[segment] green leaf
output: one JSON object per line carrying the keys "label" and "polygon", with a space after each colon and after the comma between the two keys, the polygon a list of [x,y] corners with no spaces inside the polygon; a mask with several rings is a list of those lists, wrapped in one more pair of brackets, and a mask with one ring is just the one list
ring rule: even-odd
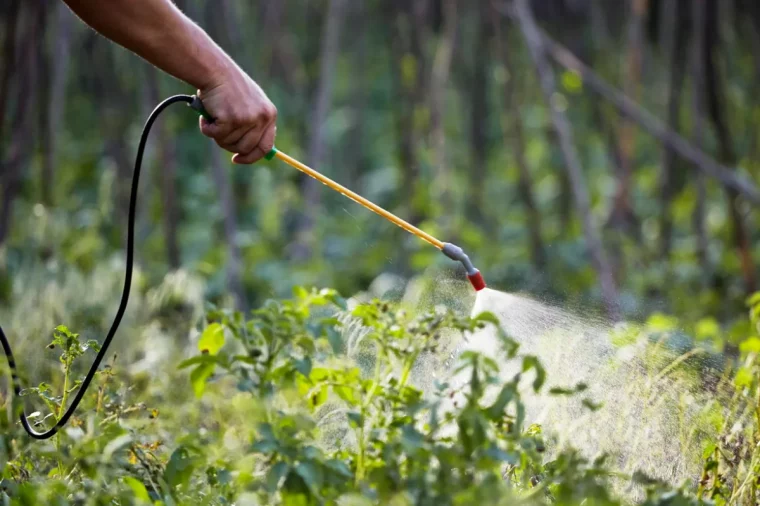
{"label": "green leaf", "polygon": [[215,364],[216,362],[216,358],[212,356],[208,355],[200,355],[187,359],[181,362],[177,367],[179,370],[183,369],[199,364],[208,364],[206,363]]}
{"label": "green leaf", "polygon": [[318,494],[323,484],[323,473],[319,466],[318,467],[315,463],[308,461],[297,463],[294,471],[301,477],[314,494]]}
{"label": "green leaf", "polygon": [[757,336],[753,336],[743,341],[740,345],[740,352],[747,354],[752,353],[756,353],[760,354],[760,340]]}
{"label": "green leaf", "polygon": [[593,412],[598,411],[604,405],[601,403],[595,403],[591,400],[587,398],[582,400],[582,405],[588,409]]}
{"label": "green leaf", "polygon": [[325,327],[325,331],[328,340],[334,353],[337,354],[341,352],[344,344],[340,333],[332,326]]}
{"label": "green leaf", "polygon": [[347,418],[349,419],[349,423],[352,428],[361,428],[364,424],[364,420],[362,415],[358,412],[352,411],[347,412]]}
{"label": "green leaf", "polygon": [[303,349],[307,353],[313,355],[316,353],[316,346],[314,340],[310,337],[302,337],[296,340],[297,345]]}
{"label": "green leaf", "polygon": [[753,374],[748,368],[744,367],[740,367],[737,372],[734,381],[735,385],[739,388],[750,387],[753,381]]}
{"label": "green leaf", "polygon": [[749,306],[754,306],[760,304],[760,292],[755,292],[747,298],[746,303]]}
{"label": "green leaf", "polygon": [[487,413],[491,420],[499,420],[503,417],[505,409],[508,404],[515,396],[515,385],[512,383],[506,383],[503,387],[493,404],[488,408]]}
{"label": "green leaf", "polygon": [[653,313],[647,321],[647,325],[650,330],[657,331],[669,331],[676,330],[678,326],[678,320],[674,317],[666,315],[662,313]]}
{"label": "green leaf", "polygon": [[538,392],[544,384],[546,377],[546,372],[537,357],[530,355],[524,357],[523,362],[522,371],[526,372],[531,369],[534,369],[536,376],[533,383],[533,388],[535,392]]}
{"label": "green leaf", "polygon": [[277,441],[273,440],[266,439],[257,441],[253,444],[251,448],[253,452],[265,454],[270,454],[279,448]]}
{"label": "green leaf", "polygon": [[107,444],[103,450],[103,458],[106,462],[112,458],[113,454],[131,444],[133,440],[132,436],[129,434],[124,434],[113,439]]}
{"label": "green leaf", "polygon": [[172,454],[166,466],[164,473],[164,480],[173,488],[187,483],[196,467],[198,466],[200,460],[195,452],[184,446],[179,446]]}
{"label": "green leaf", "polygon": [[491,323],[499,327],[500,322],[497,316],[491,312],[486,312],[479,313],[474,319],[475,321],[480,322],[484,322]]}
{"label": "green leaf", "polygon": [[190,378],[193,388],[195,396],[198,398],[202,397],[205,390],[206,380],[212,375],[215,368],[215,363],[202,363],[191,372]]}
{"label": "green leaf", "polygon": [[407,453],[412,454],[423,447],[424,443],[424,436],[411,425],[405,425],[401,431],[401,443],[404,449]]}
{"label": "green leaf", "polygon": [[293,362],[296,370],[300,372],[303,376],[308,378],[311,372],[312,368],[312,362],[309,357],[305,357],[301,359],[294,359]]}
{"label": "green leaf", "polygon": [[323,404],[327,401],[328,397],[328,387],[324,386],[318,389],[311,393],[310,400],[311,408],[315,409]]}
{"label": "green leaf", "polygon": [[354,405],[357,401],[353,388],[344,386],[333,386],[333,391],[343,400],[352,405]]}
{"label": "green leaf", "polygon": [[343,461],[338,459],[331,459],[324,462],[324,465],[328,468],[332,470],[341,476],[345,478],[352,478],[353,476],[350,469],[347,464]]}
{"label": "green leaf", "polygon": [[710,443],[706,444],[703,450],[702,455],[702,459],[706,459],[712,455],[713,453],[717,448],[717,444],[714,442],[708,442]]}
{"label": "green leaf", "polygon": [[269,493],[272,494],[277,490],[278,490],[284,478],[290,470],[290,467],[287,463],[280,461],[270,468],[266,478],[266,487]]}
{"label": "green leaf", "polygon": [[713,339],[719,336],[721,332],[720,326],[714,318],[703,318],[696,324],[695,329],[696,338],[699,340],[706,340]]}
{"label": "green leaf", "polygon": [[224,329],[222,325],[218,323],[211,323],[204,331],[199,341],[198,346],[199,350],[203,353],[207,353],[211,355],[216,355],[223,346],[225,342]]}
{"label": "green leaf", "polygon": [[123,477],[123,482],[130,487],[134,495],[134,498],[140,501],[145,502],[150,504],[151,500],[150,496],[144,484],[140,481],[135,478],[130,476]]}
{"label": "green leaf", "polygon": [[578,73],[574,71],[569,70],[563,72],[561,76],[562,86],[569,92],[575,94],[582,92],[583,84],[582,77]]}

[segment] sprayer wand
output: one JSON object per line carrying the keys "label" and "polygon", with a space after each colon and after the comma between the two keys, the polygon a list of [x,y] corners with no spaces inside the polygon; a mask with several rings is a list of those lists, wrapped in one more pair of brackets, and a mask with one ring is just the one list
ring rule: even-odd
{"label": "sprayer wand", "polygon": [[[455,261],[461,262],[465,269],[469,280],[477,292],[487,286],[479,270],[475,268],[466,253],[459,247],[453,244],[443,242],[367,199],[345,187],[274,147],[265,156],[266,160],[278,159],[324,184],[339,193],[381,216],[405,230],[442,251],[444,255]],[[213,118],[205,109],[200,99],[196,96],[190,106],[196,110],[209,122],[214,122]]]}

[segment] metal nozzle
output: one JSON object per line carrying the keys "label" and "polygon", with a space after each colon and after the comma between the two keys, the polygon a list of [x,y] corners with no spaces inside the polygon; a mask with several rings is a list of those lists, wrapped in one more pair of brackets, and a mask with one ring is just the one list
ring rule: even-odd
{"label": "metal nozzle", "polygon": [[468,256],[460,247],[450,243],[444,243],[444,246],[441,251],[449,258],[462,263],[467,273],[467,276],[476,291],[480,291],[487,286],[479,270],[475,268]]}

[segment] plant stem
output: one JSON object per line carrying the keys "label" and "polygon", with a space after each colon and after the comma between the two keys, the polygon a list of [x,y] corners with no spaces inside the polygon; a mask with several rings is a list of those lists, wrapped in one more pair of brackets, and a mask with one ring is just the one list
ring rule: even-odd
{"label": "plant stem", "polygon": [[[60,420],[65,412],[68,400],[70,374],[72,359],[67,358],[64,364],[64,381],[62,398],[57,416],[57,420]],[[61,454],[60,449],[60,432],[56,436],[56,451],[58,455],[58,466],[59,470],[58,475],[63,480],[65,473],[64,465],[60,457]]]}
{"label": "plant stem", "polygon": [[[363,422],[367,410],[373,398],[380,380],[382,360],[386,355],[384,349],[378,342],[379,348],[376,361],[372,386],[360,408],[360,414]],[[358,485],[363,478],[364,472],[365,448],[364,435],[364,423],[357,429],[358,435],[357,440],[359,447],[356,476],[356,484]]]}

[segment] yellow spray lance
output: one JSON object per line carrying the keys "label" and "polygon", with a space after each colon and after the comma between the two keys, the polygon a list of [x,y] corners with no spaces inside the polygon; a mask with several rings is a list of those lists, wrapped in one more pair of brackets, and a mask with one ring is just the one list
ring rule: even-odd
{"label": "yellow spray lance", "polygon": [[[442,251],[445,255],[453,260],[461,262],[465,268],[469,280],[477,292],[481,290],[487,286],[479,270],[475,268],[469,258],[461,248],[453,244],[443,242],[356,193],[345,187],[283,152],[273,147],[271,151],[265,155],[266,160],[278,159],[326,185],[332,189],[372,211]],[[198,111],[209,122],[215,121],[204,108],[199,98],[195,97],[190,107]]]}

